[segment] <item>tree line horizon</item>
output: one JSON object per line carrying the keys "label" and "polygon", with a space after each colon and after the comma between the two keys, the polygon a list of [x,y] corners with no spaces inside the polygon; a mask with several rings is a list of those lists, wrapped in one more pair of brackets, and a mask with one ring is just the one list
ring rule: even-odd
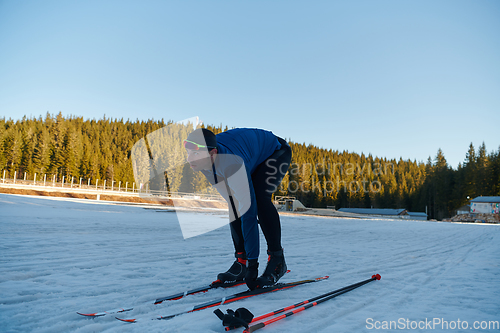
{"label": "tree line horizon", "polygon": [[[307,207],[325,207],[329,206],[359,208],[404,208],[410,211],[428,213],[429,218],[440,219],[452,216],[455,210],[477,196],[500,196],[500,149],[488,153],[484,143],[476,149],[470,143],[463,162],[455,169],[449,166],[440,148],[434,158],[429,157],[426,163],[408,160],[380,157],[351,152],[320,148],[311,144],[293,142],[291,137],[288,141],[292,149],[292,164],[275,195],[296,197]],[[64,117],[60,111],[56,116],[47,113],[45,117],[24,117],[19,120],[0,118],[0,171],[5,170],[12,177],[15,171],[19,174],[54,174],[59,179],[71,177],[96,180],[96,179],[134,183],[134,177],[131,159],[131,149],[136,142],[150,133],[172,123],[161,120],[134,121],[109,118],[86,120],[82,117],[72,116]],[[230,129],[222,126],[205,126],[216,134]],[[194,184],[190,189],[197,190]]]}

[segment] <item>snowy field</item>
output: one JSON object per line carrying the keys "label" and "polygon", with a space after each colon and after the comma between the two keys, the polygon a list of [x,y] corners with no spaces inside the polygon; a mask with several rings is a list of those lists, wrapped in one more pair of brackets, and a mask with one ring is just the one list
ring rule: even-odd
{"label": "snowy field", "polygon": [[[168,315],[183,311],[197,304],[245,290],[244,286],[223,290],[219,289],[156,305],[143,302],[210,283],[219,272],[226,270],[234,259],[228,225],[204,235],[184,240],[175,214],[137,207],[50,198],[28,197],[0,194],[0,332],[225,332],[221,322],[213,313],[214,308],[179,316],[171,320],[148,320],[158,315]],[[474,332],[474,322],[480,332],[500,332],[486,325],[491,321],[500,321],[500,226],[408,221],[345,219],[293,216],[282,216],[283,244],[290,273],[281,279],[285,282],[330,275],[328,280],[256,297],[222,306],[221,310],[245,307],[259,315],[368,278],[377,273],[383,278],[264,328],[260,332],[370,332],[405,331],[418,332],[443,331]],[[75,312],[97,312],[127,306],[136,306],[133,311],[119,314],[120,317],[149,319],[130,324],[117,321],[113,315],[97,318],[82,317]],[[196,213],[196,218],[205,220],[227,218],[224,214]],[[261,238],[261,270],[265,265],[265,241]],[[393,330],[380,328],[392,321]],[[447,322],[449,330],[438,319]]]}

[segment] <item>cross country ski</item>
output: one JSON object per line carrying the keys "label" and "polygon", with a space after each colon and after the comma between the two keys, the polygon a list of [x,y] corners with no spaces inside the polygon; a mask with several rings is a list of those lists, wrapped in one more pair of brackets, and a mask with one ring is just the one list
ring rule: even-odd
{"label": "cross country ski", "polygon": [[[210,284],[205,286],[188,290],[178,293],[167,296],[157,298],[157,299],[145,302],[142,304],[159,304],[165,301],[173,300],[177,300],[182,298],[188,295],[191,295],[202,292],[205,292],[212,289],[221,288],[229,288],[238,286],[246,284],[243,281],[229,282],[222,283],[217,281],[215,281]],[[134,307],[125,307],[123,308],[118,308],[111,310],[104,311],[92,313],[86,313],[78,312],[76,313],[83,316],[92,317],[99,317],[107,315],[130,311],[134,309]]]}

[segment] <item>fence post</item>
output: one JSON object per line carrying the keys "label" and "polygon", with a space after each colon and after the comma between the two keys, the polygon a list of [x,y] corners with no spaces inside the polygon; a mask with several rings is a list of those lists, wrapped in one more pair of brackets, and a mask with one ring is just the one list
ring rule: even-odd
{"label": "fence post", "polygon": [[16,170],[14,173],[14,185],[16,181],[16,176],[17,172]]}
{"label": "fence post", "polygon": [[81,188],[82,181],[82,177],[81,179],[80,177],[79,188]]}
{"label": "fence post", "polygon": [[128,182],[126,182],[126,187],[125,192],[127,192],[128,188]]}
{"label": "fence post", "polygon": [[103,191],[107,190],[106,189],[106,178],[104,181]]}
{"label": "fence post", "polygon": [[34,177],[34,183],[32,184],[36,185],[36,178],[37,174],[35,172]]}
{"label": "fence post", "polygon": [[116,181],[112,180],[111,192],[112,191],[113,191],[114,182]]}
{"label": "fence post", "polygon": [[24,181],[26,181],[26,172],[24,172]]}
{"label": "fence post", "polygon": [[133,184],[133,188],[132,193],[134,193],[135,189],[135,181]]}
{"label": "fence post", "polygon": [[118,192],[120,192],[121,188],[121,181],[119,181],[119,187]]}
{"label": "fence post", "polygon": [[98,187],[98,183],[99,179],[97,179],[96,182],[96,191]]}
{"label": "fence post", "polygon": [[62,179],[62,187],[64,187],[64,182],[65,176],[63,176]]}
{"label": "fence post", "polygon": [[56,175],[53,175],[53,187],[55,187],[55,181]]}
{"label": "fence post", "polygon": [[5,178],[6,170],[4,170],[3,173],[3,183],[5,183]]}
{"label": "fence post", "polygon": [[46,186],[46,174],[44,174],[44,186]]}

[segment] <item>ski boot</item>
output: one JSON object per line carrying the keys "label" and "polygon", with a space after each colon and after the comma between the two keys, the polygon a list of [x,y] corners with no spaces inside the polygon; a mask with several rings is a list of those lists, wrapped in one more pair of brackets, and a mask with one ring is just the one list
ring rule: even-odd
{"label": "ski boot", "polygon": [[232,265],[229,270],[223,273],[219,273],[217,276],[217,280],[212,283],[229,283],[233,282],[242,281],[245,277],[247,271],[246,264],[247,260],[244,252],[239,252],[235,254],[236,259]]}
{"label": "ski boot", "polygon": [[286,273],[287,267],[284,256],[283,249],[273,252],[268,250],[268,260],[266,268],[263,274],[256,280],[256,284],[258,288],[262,288],[276,284],[281,277]]}

